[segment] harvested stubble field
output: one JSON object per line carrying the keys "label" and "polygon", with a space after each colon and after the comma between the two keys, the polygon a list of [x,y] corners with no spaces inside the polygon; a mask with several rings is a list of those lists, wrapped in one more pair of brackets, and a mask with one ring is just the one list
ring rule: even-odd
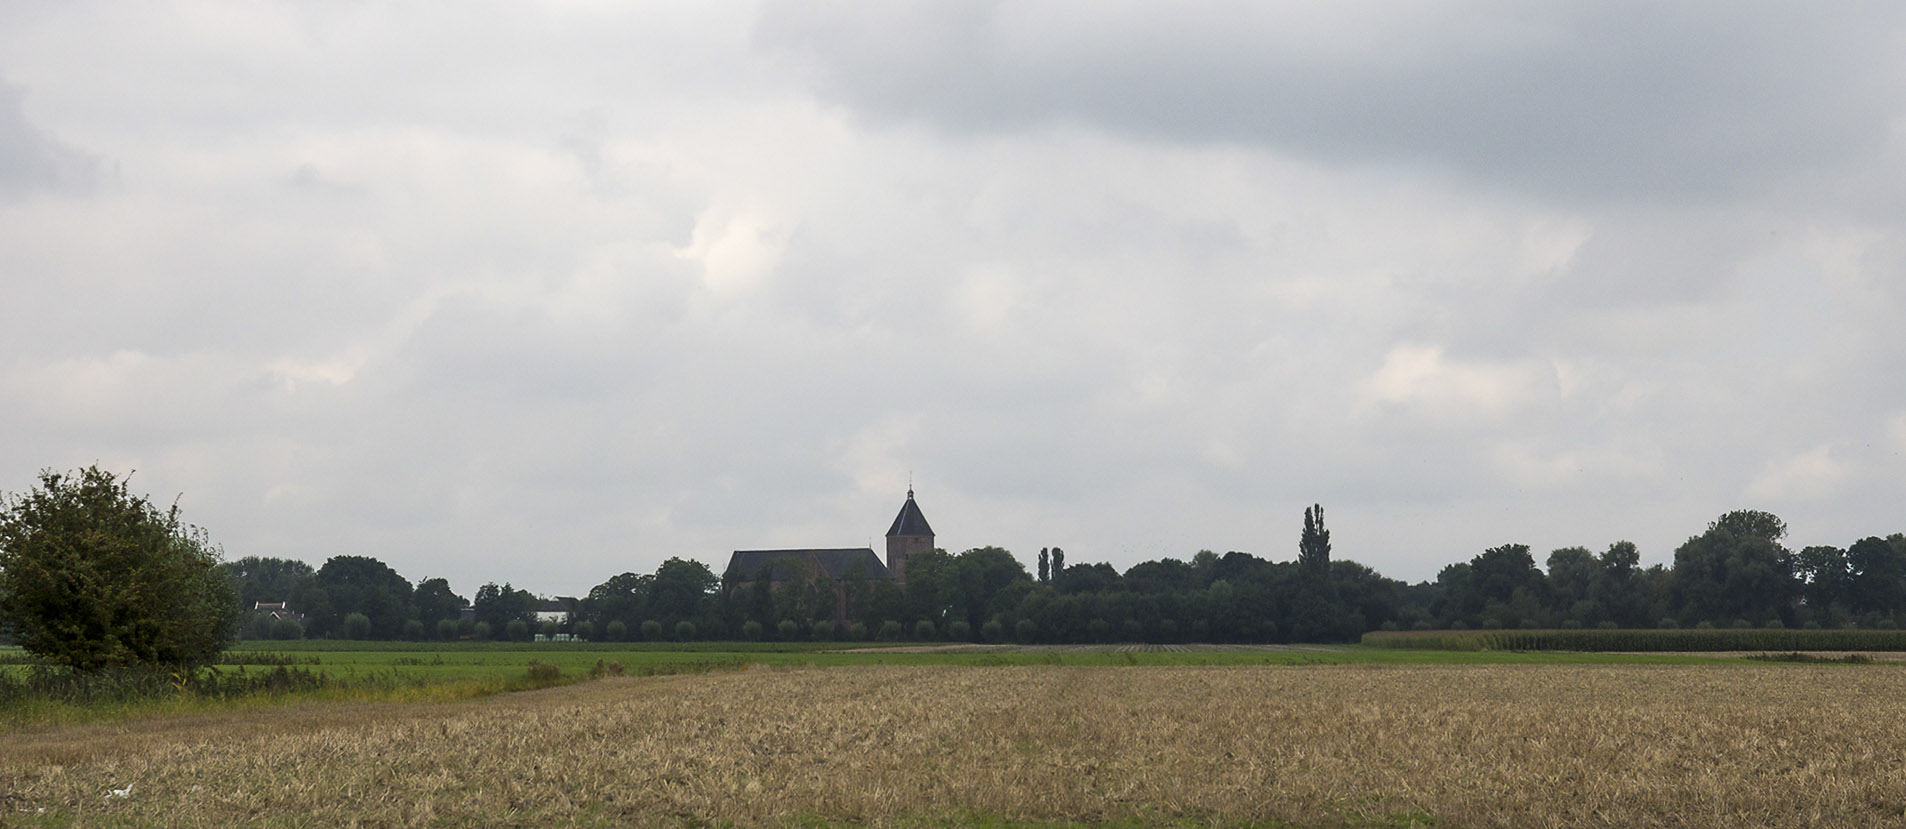
{"label": "harvested stubble field", "polygon": [[1105,821],[1400,826],[1866,826],[1901,823],[1906,812],[1906,672],[1891,666],[1362,666],[1287,668],[841,667],[615,679],[450,704],[310,704],[8,733],[0,754],[0,823],[76,825],[592,825]]}

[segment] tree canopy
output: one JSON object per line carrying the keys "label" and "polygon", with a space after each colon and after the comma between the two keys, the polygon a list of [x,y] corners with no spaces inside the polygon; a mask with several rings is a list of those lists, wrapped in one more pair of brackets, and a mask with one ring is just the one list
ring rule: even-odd
{"label": "tree canopy", "polygon": [[240,617],[237,590],[219,567],[219,552],[201,529],[183,523],[176,505],[164,511],[130,492],[126,481],[93,465],[75,473],[41,472],[38,485],[28,493],[7,496],[0,510],[0,613],[13,628],[15,641],[28,651],[59,664],[86,671],[139,663],[192,667],[208,663],[230,642]]}

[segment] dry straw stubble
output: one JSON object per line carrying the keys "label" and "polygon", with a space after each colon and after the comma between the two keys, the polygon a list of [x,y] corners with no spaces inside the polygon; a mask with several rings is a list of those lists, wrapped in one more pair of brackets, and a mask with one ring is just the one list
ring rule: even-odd
{"label": "dry straw stubble", "polygon": [[[1890,667],[1341,666],[1310,668],[846,668],[610,680],[459,704],[319,707],[204,718],[194,723],[58,729],[16,735],[0,753],[0,784],[22,805],[81,818],[193,825],[255,820],[328,824],[665,824],[708,819],[767,825],[805,817],[874,823],[980,814],[1009,819],[1286,820],[1309,824],[1380,823],[1429,815],[1441,826],[1862,826],[1901,821],[1906,796],[1906,673]],[[132,797],[103,797],[131,783]]]}

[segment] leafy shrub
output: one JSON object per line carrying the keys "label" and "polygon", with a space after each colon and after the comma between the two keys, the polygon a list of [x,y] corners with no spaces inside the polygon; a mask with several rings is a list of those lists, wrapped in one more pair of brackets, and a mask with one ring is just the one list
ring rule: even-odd
{"label": "leafy shrub", "polygon": [[605,632],[609,641],[615,642],[626,641],[628,634],[628,627],[626,623],[620,620],[613,620],[605,627]]}
{"label": "leafy shrub", "polygon": [[487,641],[491,639],[492,633],[491,627],[488,622],[479,621],[474,624],[472,631],[472,637],[479,641]]}
{"label": "leafy shrub", "polygon": [[814,641],[821,642],[833,641],[835,637],[835,626],[833,622],[826,620],[821,620],[813,623],[811,637]]}
{"label": "leafy shrub", "polygon": [[980,630],[983,641],[995,643],[1003,641],[1005,628],[999,619],[995,618],[986,622]]}
{"label": "leafy shrub", "polygon": [[529,625],[522,619],[518,618],[509,620],[505,625],[506,637],[509,641],[515,641],[519,642],[529,640]]}
{"label": "leafy shrub", "polygon": [[594,632],[593,623],[586,620],[575,622],[574,629],[574,635],[579,639],[586,641],[592,641]]}
{"label": "leafy shrub", "polygon": [[675,624],[675,633],[677,641],[691,641],[695,639],[697,631],[697,627],[693,622],[684,620]]}
{"label": "leafy shrub", "polygon": [[440,619],[437,624],[437,636],[440,640],[449,641],[455,640],[459,634],[459,627],[457,621],[452,619]]}
{"label": "leafy shrub", "polygon": [[296,640],[304,637],[304,629],[298,622],[290,618],[281,617],[273,621],[271,629],[271,638],[275,640]]}
{"label": "leafy shrub", "polygon": [[1031,618],[1022,618],[1014,625],[1014,635],[1017,642],[1024,643],[1033,643],[1037,636],[1037,623]]}
{"label": "leafy shrub", "polygon": [[0,618],[9,640],[52,662],[89,671],[134,664],[164,665],[184,669],[209,663],[234,635],[242,616],[235,587],[219,567],[219,552],[203,531],[182,522],[177,506],[162,511],[143,496],[132,496],[124,480],[95,466],[74,473],[42,472],[37,487],[26,493],[0,496]]}
{"label": "leafy shrub", "polygon": [[922,641],[931,641],[937,638],[937,630],[932,621],[923,619],[918,621],[914,627],[914,639]]}
{"label": "leafy shrub", "polygon": [[966,620],[955,620],[948,625],[947,634],[950,640],[958,642],[966,642],[971,641],[971,626]]}
{"label": "leafy shrub", "polygon": [[799,630],[798,624],[791,619],[782,619],[777,626],[777,633],[782,641],[793,641],[798,638]]}
{"label": "leafy shrub", "polygon": [[651,619],[643,621],[641,628],[643,638],[647,641],[660,641],[663,637],[663,626],[659,621]]}
{"label": "leafy shrub", "polygon": [[599,658],[590,669],[589,674],[590,678],[597,679],[607,676],[621,676],[624,672],[624,666],[619,661],[607,662]]}
{"label": "leafy shrub", "polygon": [[883,641],[897,641],[901,639],[903,635],[903,629],[900,623],[894,620],[887,620],[882,623],[879,633],[879,638]]}
{"label": "leafy shrub", "polygon": [[743,637],[749,641],[760,641],[764,629],[763,626],[759,621],[750,619],[742,624],[742,629]]}
{"label": "leafy shrub", "polygon": [[560,624],[554,620],[543,620],[540,625],[540,633],[546,639],[553,640],[560,632]]}
{"label": "leafy shrub", "polygon": [[346,616],[343,623],[343,631],[346,638],[352,640],[365,640],[370,637],[371,627],[371,622],[367,615],[355,612]]}
{"label": "leafy shrub", "polygon": [[425,637],[425,627],[422,621],[414,619],[410,619],[405,621],[404,628],[404,639],[411,641],[422,641]]}

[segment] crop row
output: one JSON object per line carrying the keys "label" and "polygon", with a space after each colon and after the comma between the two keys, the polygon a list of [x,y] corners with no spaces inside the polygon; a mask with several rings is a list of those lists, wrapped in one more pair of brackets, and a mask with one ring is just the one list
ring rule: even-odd
{"label": "crop row", "polygon": [[1669,630],[1641,629],[1584,629],[1580,630],[1375,631],[1364,634],[1362,643],[1379,648],[1478,651],[1631,651],[1674,652],[1707,651],[1906,651],[1906,630],[1866,629],[1691,629]]}

